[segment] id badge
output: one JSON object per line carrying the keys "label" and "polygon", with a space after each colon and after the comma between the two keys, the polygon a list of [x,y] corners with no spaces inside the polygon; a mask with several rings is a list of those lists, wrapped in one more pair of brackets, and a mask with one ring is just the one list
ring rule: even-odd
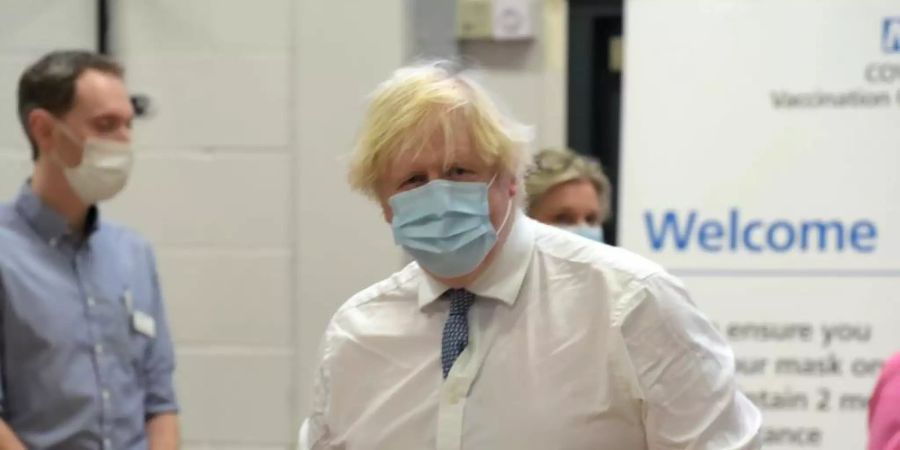
{"label": "id badge", "polygon": [[132,326],[135,331],[144,335],[150,338],[154,338],[156,334],[156,325],[153,317],[141,311],[134,311],[132,314]]}

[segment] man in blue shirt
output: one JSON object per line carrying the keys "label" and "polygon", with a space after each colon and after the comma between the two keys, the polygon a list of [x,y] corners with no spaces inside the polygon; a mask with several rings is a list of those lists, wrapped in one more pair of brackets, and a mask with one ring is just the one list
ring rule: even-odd
{"label": "man in blue shirt", "polygon": [[32,147],[34,171],[11,204],[0,206],[0,449],[129,450],[178,448],[177,403],[172,383],[174,357],[151,247],[135,233],[101,219],[97,204],[116,195],[125,186],[133,158],[129,146],[133,111],[123,79],[123,68],[103,55],[80,51],[59,51],[48,54],[27,69],[20,79],[18,90],[18,114]]}

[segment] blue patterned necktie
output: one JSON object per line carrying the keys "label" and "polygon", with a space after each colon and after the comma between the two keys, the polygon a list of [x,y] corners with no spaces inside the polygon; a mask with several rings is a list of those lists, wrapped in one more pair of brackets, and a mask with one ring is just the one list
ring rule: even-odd
{"label": "blue patterned necktie", "polygon": [[443,377],[446,378],[453,364],[468,344],[468,312],[475,299],[475,295],[464,289],[450,289],[444,293],[443,297],[451,302],[449,315],[445,323],[443,331],[441,360],[443,373]]}

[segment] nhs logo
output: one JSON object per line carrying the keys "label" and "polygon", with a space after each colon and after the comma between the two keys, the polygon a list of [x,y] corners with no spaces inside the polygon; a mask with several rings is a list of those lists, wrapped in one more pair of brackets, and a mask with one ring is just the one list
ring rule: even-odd
{"label": "nhs logo", "polygon": [[882,39],[882,48],[885,53],[900,53],[900,17],[888,17],[883,20]]}

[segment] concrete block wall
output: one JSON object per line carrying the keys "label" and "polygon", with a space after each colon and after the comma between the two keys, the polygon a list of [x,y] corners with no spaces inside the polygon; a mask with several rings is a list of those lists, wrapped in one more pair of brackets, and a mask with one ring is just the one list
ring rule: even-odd
{"label": "concrete block wall", "polygon": [[185,449],[286,449],[293,441],[296,406],[291,397],[298,383],[294,371],[292,269],[294,265],[293,190],[291,164],[296,156],[288,123],[294,112],[290,77],[292,60],[292,0],[228,1],[202,0],[156,0],[149,2],[113,2],[115,50],[127,68],[129,88],[152,98],[153,114],[136,125],[136,172],[127,192],[109,206],[112,215],[134,225],[155,244],[178,353],[178,390],[183,407],[182,420]]}
{"label": "concrete block wall", "polygon": [[[142,2],[113,2],[115,51],[126,66],[129,88],[152,98],[154,114],[135,123],[136,169],[127,191],[103,208],[106,216],[135,228],[154,244],[178,354],[177,385],[183,409],[181,417],[185,450],[236,449],[269,450],[293,448],[296,431],[306,414],[320,334],[333,311],[354,292],[384,277],[403,262],[376,205],[346,187],[346,163],[363,111],[366,93],[411,56],[408,0],[353,2],[345,0],[155,0]],[[54,48],[94,48],[96,42],[95,0],[0,0],[0,200],[11,199],[31,169],[30,154],[15,115],[15,82],[27,63]],[[499,46],[478,53],[489,86],[497,90],[520,119],[551,130],[542,140],[565,140],[555,124],[546,126],[535,88],[543,85],[543,38],[510,63]]]}
{"label": "concrete block wall", "polygon": [[465,60],[472,62],[481,72],[480,79],[491,92],[498,96],[503,108],[521,122],[535,127],[532,151],[546,147],[563,146],[566,142],[567,88],[567,30],[568,0],[528,0],[533,14],[534,39],[516,42],[478,41],[466,41],[460,45],[460,54]]}
{"label": "concrete block wall", "polygon": [[31,62],[47,51],[58,47],[81,48],[93,48],[95,44],[94,30],[96,25],[92,0],[50,0],[39,2],[23,0],[0,0],[0,193],[5,200],[18,191],[23,179],[31,170],[31,154],[17,117],[16,108],[16,86],[22,70]]}

